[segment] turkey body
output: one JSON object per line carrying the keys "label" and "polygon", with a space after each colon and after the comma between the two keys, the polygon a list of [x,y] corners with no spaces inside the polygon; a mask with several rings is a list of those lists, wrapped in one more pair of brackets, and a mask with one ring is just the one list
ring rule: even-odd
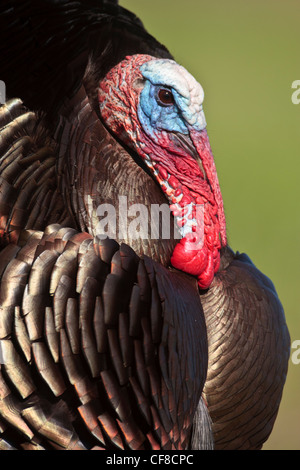
{"label": "turkey body", "polygon": [[128,55],[148,54],[156,58],[171,59],[169,52],[145,31],[139,19],[113,2],[90,1],[85,2],[3,1],[0,8],[3,51],[0,77],[7,85],[8,102],[0,108],[0,210],[1,214],[0,297],[1,372],[0,379],[0,446],[4,449],[212,449],[260,449],[270,434],[277,414],[287,371],[289,337],[282,307],[272,282],[257,269],[246,255],[233,252],[227,244],[220,249],[220,265],[208,289],[199,289],[196,277],[171,267],[170,258],[178,241],[173,233],[168,239],[133,239],[100,240],[96,237],[99,204],[115,204],[120,194],[127,195],[129,205],[139,203],[146,207],[167,202],[165,195],[142,160],[114,134],[100,115],[97,98],[98,82]]}

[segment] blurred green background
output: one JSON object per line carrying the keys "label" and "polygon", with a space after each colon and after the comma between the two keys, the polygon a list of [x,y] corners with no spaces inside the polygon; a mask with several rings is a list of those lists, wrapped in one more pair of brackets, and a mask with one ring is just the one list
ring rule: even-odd
{"label": "blurred green background", "polygon": [[[247,253],[259,268],[273,280],[284,307],[292,341],[300,340],[300,220],[299,202],[300,190],[300,105],[292,104],[292,82],[300,79],[300,0],[184,0],[120,0],[121,5],[137,14],[142,20],[149,32],[166,45],[177,61],[186,67],[202,85],[205,91],[204,107],[210,139],[214,153],[226,211],[229,242],[233,249]],[[300,450],[300,365],[294,365],[290,359],[287,381],[278,417],[273,432],[263,449]]]}

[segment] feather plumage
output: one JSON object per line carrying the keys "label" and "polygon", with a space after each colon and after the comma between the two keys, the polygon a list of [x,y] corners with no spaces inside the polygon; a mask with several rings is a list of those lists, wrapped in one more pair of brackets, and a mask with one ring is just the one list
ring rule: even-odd
{"label": "feather plumage", "polygon": [[97,91],[99,80],[127,55],[141,53],[164,58],[172,58],[167,50],[146,32],[140,20],[113,1],[7,1],[0,4],[1,77],[7,84],[8,101],[0,109],[0,344],[4,360],[0,372],[0,449],[187,449],[236,448],[259,449],[271,431],[280,401],[287,367],[289,340],[282,309],[273,285],[242,255],[234,255],[228,247],[222,248],[220,268],[207,292],[199,292],[195,278],[169,267],[170,256],[177,241],[172,233],[169,240],[137,240],[128,247],[128,240],[98,240],[96,207],[101,203],[116,203],[119,194],[127,194],[129,203],[164,204],[166,198],[141,161],[112,135],[99,118]]}

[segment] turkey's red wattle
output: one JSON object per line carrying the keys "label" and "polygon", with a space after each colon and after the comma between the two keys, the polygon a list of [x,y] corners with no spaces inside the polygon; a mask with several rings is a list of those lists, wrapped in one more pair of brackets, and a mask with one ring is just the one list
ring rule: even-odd
{"label": "turkey's red wattle", "polygon": [[[222,198],[212,152],[206,130],[200,131],[190,130],[190,136],[199,158],[195,160],[195,156],[183,149],[179,156],[178,149],[174,144],[173,140],[169,138],[169,144],[159,145],[142,131],[137,132],[138,139],[143,145],[138,148],[138,153],[145,159],[150,153],[155,175],[169,200],[171,212],[177,218],[178,227],[184,227],[188,221],[184,214],[187,209],[193,222],[192,231],[188,233],[179,241],[172,254],[171,263],[176,268],[197,277],[199,286],[203,290],[209,287],[220,264],[220,249],[222,245],[226,246],[226,225]],[[164,134],[164,140],[167,139],[168,134]]]}
{"label": "turkey's red wattle", "polygon": [[218,249],[215,253],[217,259],[214,259],[213,252],[209,250],[205,244],[199,248],[195,247],[192,234],[189,234],[181,240],[177,245],[174,250],[171,260],[172,265],[178,269],[193,275],[197,276],[198,284],[201,289],[207,289],[210,285],[213,279],[215,273],[218,269],[220,261],[219,253]]}
{"label": "turkey's red wattle", "polygon": [[[213,197],[213,201],[206,201],[204,204],[204,235],[202,240],[201,236],[199,224],[197,224],[195,234],[189,234],[181,240],[175,248],[171,260],[173,266],[197,277],[199,286],[202,290],[209,287],[213,279],[215,273],[219,269],[220,261],[220,253],[221,243],[226,246],[226,227],[223,203],[216,170],[206,130],[199,132],[190,129],[190,135],[199,155],[208,180]],[[195,235],[199,238],[198,245]],[[205,195],[201,194],[205,199]]]}

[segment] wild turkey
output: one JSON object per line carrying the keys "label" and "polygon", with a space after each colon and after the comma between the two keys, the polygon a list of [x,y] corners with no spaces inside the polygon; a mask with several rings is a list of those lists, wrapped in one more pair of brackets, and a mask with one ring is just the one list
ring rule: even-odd
{"label": "wild turkey", "polygon": [[[227,243],[223,203],[207,134],[202,106],[203,90],[193,77],[174,61],[168,50],[146,32],[140,20],[113,1],[2,0],[0,8],[1,52],[0,78],[5,82],[8,101],[0,109],[1,240],[0,331],[2,359],[0,381],[0,445],[2,449],[220,449],[260,449],[270,434],[277,414],[287,371],[289,337],[281,304],[271,281],[260,273],[245,254],[233,253]],[[126,196],[129,205],[140,203],[150,211],[153,204],[170,204],[167,223],[177,221],[182,238],[178,241],[176,230],[167,238],[131,239],[125,236],[101,240],[97,235],[99,204],[111,204],[115,207],[120,195]],[[197,204],[203,208],[204,224],[202,233],[195,211]]]}

